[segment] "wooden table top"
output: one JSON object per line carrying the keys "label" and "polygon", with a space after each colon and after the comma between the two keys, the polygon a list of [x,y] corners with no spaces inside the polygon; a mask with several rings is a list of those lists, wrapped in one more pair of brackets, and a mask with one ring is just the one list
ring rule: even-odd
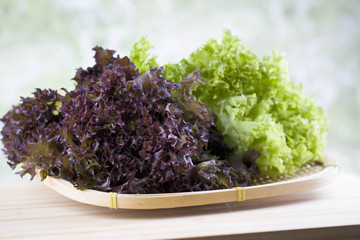
{"label": "wooden table top", "polygon": [[219,239],[256,239],[260,238],[273,239],[285,238],[298,239],[332,239],[347,238],[360,239],[360,177],[342,173],[335,181],[324,187],[310,191],[271,198],[195,207],[155,210],[117,210],[87,205],[70,200],[48,188],[36,180],[30,182],[24,179],[10,180],[1,180],[0,185],[0,239],[146,239],[197,238],[209,237]]}

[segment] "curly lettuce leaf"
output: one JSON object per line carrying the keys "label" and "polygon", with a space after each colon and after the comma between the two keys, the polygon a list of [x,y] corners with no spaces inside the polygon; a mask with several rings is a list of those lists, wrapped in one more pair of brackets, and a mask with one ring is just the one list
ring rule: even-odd
{"label": "curly lettuce leaf", "polygon": [[19,163],[23,169],[18,173],[22,176],[28,173],[33,179],[38,161],[43,161],[49,167],[49,171],[56,173],[57,163],[61,158],[67,164],[66,160],[61,157],[64,149],[59,142],[59,129],[58,124],[61,119],[59,112],[59,106],[63,97],[58,92],[50,89],[41,90],[37,88],[32,97],[22,98],[20,104],[16,106],[4,116],[0,120],[4,123],[4,127],[1,132],[2,136],[2,141],[4,145],[4,152],[8,157],[8,163],[13,170]]}
{"label": "curly lettuce leaf", "polygon": [[159,67],[159,66],[156,61],[156,56],[151,56],[150,52],[148,51],[154,47],[143,37],[139,41],[134,44],[130,54],[130,58],[131,60],[135,65],[140,74],[144,74],[146,72],[151,68],[149,67]]}
{"label": "curly lettuce leaf", "polygon": [[[79,189],[89,188],[102,191],[112,191],[120,193],[153,193],[176,192],[217,189],[249,184],[253,171],[253,164],[235,170],[230,167],[226,160],[218,160],[217,153],[232,152],[222,141],[222,136],[214,127],[214,119],[208,108],[193,96],[192,92],[205,82],[200,80],[199,71],[190,72],[182,82],[176,83],[163,77],[161,68],[150,68],[141,75],[128,57],[114,57],[115,51],[98,47],[93,48],[95,52],[95,66],[84,69],[78,69],[74,78],[76,82],[75,89],[70,91],[64,89],[64,97],[53,90],[36,90],[33,97],[22,99],[22,103],[14,107],[0,120],[4,122],[4,127],[1,132],[9,165],[14,169],[19,163],[22,167],[21,176],[29,173],[33,179],[37,167],[41,168],[40,175],[42,179],[51,176],[65,179],[71,182]],[[146,64],[139,64],[141,69],[147,68]],[[259,156],[255,153],[251,153],[252,158]],[[147,61],[147,57],[140,59]]]}
{"label": "curly lettuce leaf", "polygon": [[295,172],[302,166],[313,161],[322,161],[327,131],[327,120],[321,108],[317,107],[313,100],[303,96],[301,88],[290,82],[288,74],[287,64],[283,57],[274,52],[272,56],[267,56],[261,59],[241,44],[240,40],[226,30],[222,42],[211,39],[202,47],[191,54],[189,58],[183,59],[178,63],[165,65],[165,77],[172,79],[176,82],[181,81],[185,75],[197,69],[201,69],[200,74],[205,83],[197,88],[193,93],[198,100],[206,104],[218,117],[216,123],[217,128],[224,134],[226,143],[234,149],[234,155],[239,155],[251,147],[262,153],[257,160],[261,172],[275,177],[281,174],[291,174]]}

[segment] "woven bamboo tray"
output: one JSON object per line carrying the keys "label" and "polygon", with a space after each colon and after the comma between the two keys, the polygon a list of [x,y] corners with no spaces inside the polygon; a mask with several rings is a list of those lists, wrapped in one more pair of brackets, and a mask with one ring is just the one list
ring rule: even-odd
{"label": "woven bamboo tray", "polygon": [[[269,178],[260,178],[255,182],[253,186],[233,188],[231,189],[204,191],[158,194],[119,194],[111,192],[105,192],[93,190],[78,190],[68,181],[51,177],[48,177],[42,182],[46,185],[61,194],[73,200],[92,205],[104,207],[127,209],[155,209],[172,208],[213,204],[264,198],[309,190],[317,188],[328,184],[337,177],[339,170],[338,164],[326,158],[323,165],[314,164],[306,166],[300,172],[293,176],[287,177],[279,177],[276,181]],[[36,177],[40,180],[39,173]]]}

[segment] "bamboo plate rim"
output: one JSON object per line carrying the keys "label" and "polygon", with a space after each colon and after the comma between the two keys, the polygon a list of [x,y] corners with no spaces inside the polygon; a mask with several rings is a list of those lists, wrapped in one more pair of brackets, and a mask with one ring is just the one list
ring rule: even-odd
{"label": "bamboo plate rim", "polygon": [[[79,190],[69,182],[63,179],[59,179],[48,176],[42,183],[66,197],[76,201],[92,205],[117,209],[158,209],[184,207],[206,205],[220,203],[232,202],[271,197],[298,192],[310,190],[326,185],[336,178],[339,172],[339,167],[336,162],[326,157],[324,160],[324,168],[318,172],[306,176],[293,179],[258,185],[243,187],[237,187],[228,189],[188,192],[153,194],[119,194],[112,192],[105,192],[94,190]],[[36,178],[40,180],[39,170]]]}

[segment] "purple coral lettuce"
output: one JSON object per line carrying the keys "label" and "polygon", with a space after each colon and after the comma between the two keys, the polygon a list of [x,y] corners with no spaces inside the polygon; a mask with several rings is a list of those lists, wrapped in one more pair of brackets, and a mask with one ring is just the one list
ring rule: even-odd
{"label": "purple coral lettuce", "polygon": [[203,103],[197,101],[191,93],[197,86],[203,84],[199,76],[199,71],[193,72],[186,76],[182,82],[175,83],[162,77],[162,68],[151,68],[141,76],[135,66],[127,57],[113,57],[115,51],[95,47],[95,65],[86,69],[78,69],[74,79],[76,83],[75,89],[71,91],[64,89],[64,96],[53,90],[36,90],[33,98],[23,98],[22,103],[16,106],[1,119],[4,123],[2,132],[5,153],[8,157],[8,163],[12,168],[21,163],[22,167],[21,175],[28,173],[34,178],[36,166],[40,168],[41,177],[53,176],[66,179],[80,189],[89,188],[104,191],[112,191],[120,193],[150,193],[175,192],[216,189],[248,184],[253,173],[247,170],[252,166],[243,166],[238,169],[232,169],[224,158],[231,150],[222,141],[222,137],[214,126],[213,116]]}

